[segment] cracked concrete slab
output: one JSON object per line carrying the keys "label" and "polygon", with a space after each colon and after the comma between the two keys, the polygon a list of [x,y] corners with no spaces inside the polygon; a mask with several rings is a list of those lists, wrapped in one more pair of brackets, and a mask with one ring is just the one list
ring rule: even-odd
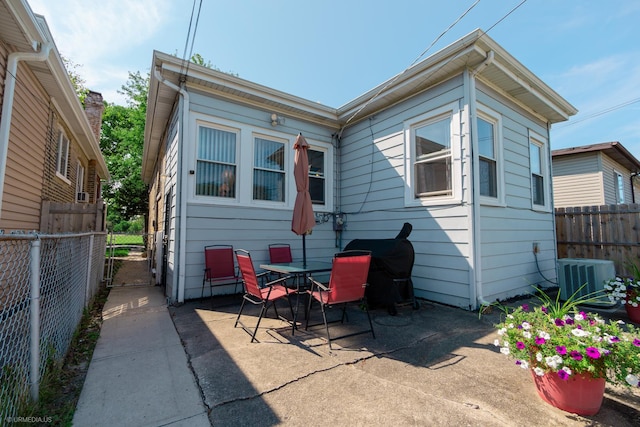
{"label": "cracked concrete slab", "polygon": [[[190,302],[170,310],[210,415],[211,425],[351,425],[443,425],[498,426],[527,425],[582,426],[588,423],[631,427],[640,421],[640,393],[627,392],[621,395],[609,389],[600,413],[593,417],[584,418],[553,408],[538,397],[529,374],[509,361],[492,345],[496,335],[491,316],[481,319],[475,313],[424,301],[417,311],[409,307],[400,309],[397,316],[390,316],[386,310],[372,310],[376,339],[367,333],[335,342],[333,351],[328,348],[323,326],[305,331],[303,323],[292,336],[290,324],[273,318],[273,312],[261,323],[257,336],[259,343],[250,343],[250,336],[234,324],[240,301],[236,298],[220,297],[200,302]],[[366,326],[366,316],[356,309],[349,312],[349,323],[331,327],[346,331]],[[248,309],[247,323],[257,320],[257,309]]]}

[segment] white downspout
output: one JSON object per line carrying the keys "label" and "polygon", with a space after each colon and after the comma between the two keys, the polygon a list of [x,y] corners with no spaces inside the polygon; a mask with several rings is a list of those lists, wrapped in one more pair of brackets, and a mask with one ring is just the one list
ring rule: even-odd
{"label": "white downspout", "polygon": [[16,79],[18,61],[36,61],[41,62],[47,60],[52,47],[52,43],[46,43],[42,45],[40,52],[13,52],[8,56],[1,115],[0,124],[0,219],[2,216],[2,205],[4,185],[6,171],[8,152],[10,130]]}
{"label": "white downspout", "polygon": [[471,137],[471,153],[472,165],[470,182],[472,187],[472,195],[470,229],[470,244],[473,276],[471,277],[472,283],[476,286],[471,286],[470,295],[473,306],[472,310],[476,309],[478,305],[488,305],[489,303],[484,299],[482,277],[482,260],[480,220],[480,188],[478,184],[479,178],[478,136],[476,131],[477,115],[476,92],[475,76],[493,62],[494,58],[494,51],[489,51],[484,61],[474,69],[469,71],[469,117],[468,130]]}
{"label": "white downspout", "polygon": [[178,246],[175,251],[178,256],[178,274],[174,276],[173,283],[174,287],[177,291],[177,303],[183,303],[185,294],[186,278],[185,272],[186,268],[186,252],[186,236],[187,222],[183,215],[186,215],[187,193],[187,180],[182,172],[186,169],[185,165],[184,146],[188,140],[189,128],[188,124],[189,98],[188,92],[184,89],[163,78],[158,69],[154,67],[154,75],[158,81],[179,92],[182,96],[180,132],[182,137],[178,139],[177,172],[177,183],[179,183],[180,190],[176,192],[176,217],[179,222],[179,226]]}

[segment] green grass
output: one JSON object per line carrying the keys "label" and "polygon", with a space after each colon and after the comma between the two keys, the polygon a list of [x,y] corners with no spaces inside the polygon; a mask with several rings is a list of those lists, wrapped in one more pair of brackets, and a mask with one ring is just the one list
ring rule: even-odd
{"label": "green grass", "polygon": [[127,245],[144,246],[143,236],[141,235],[113,234],[115,235],[110,236],[108,242],[109,244],[118,245],[123,245],[121,246]]}
{"label": "green grass", "polygon": [[110,249],[111,248],[107,248],[106,254],[106,258],[110,257],[111,255],[115,257],[125,257],[129,255],[130,249],[128,248],[114,248],[113,250],[113,254]]}

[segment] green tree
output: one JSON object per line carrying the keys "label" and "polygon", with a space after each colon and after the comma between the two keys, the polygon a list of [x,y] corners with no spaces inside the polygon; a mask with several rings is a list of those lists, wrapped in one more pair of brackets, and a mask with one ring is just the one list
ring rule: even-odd
{"label": "green tree", "polygon": [[198,53],[194,53],[191,58],[191,62],[192,62],[198,65],[204,66],[208,68],[212,68],[212,63],[209,61],[205,61],[204,58]]}
{"label": "green tree", "polygon": [[130,221],[140,216],[146,217],[148,210],[147,187],[142,180],[141,171],[144,140],[144,132],[149,82],[149,74],[142,76],[139,72],[133,73],[129,72],[129,79],[119,92],[127,96],[127,106],[118,105],[107,103],[104,110],[100,143],[101,149],[111,175],[112,181],[103,187],[103,196],[108,205],[108,223],[112,225],[118,224],[124,221]]}
{"label": "green tree", "polygon": [[77,70],[81,66],[75,63],[69,59],[63,56],[60,56],[65,66],[68,75],[74,88],[77,95],[82,105],[84,106],[84,102],[87,95],[89,91],[86,87],[86,82]]}

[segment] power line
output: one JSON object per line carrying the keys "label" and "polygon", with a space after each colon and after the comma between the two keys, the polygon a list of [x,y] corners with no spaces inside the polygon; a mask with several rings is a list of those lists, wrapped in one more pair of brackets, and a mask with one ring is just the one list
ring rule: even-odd
{"label": "power line", "polygon": [[433,46],[465,16],[478,4],[480,0],[476,0],[469,8],[435,39],[415,60],[400,73],[393,78],[385,85],[372,97],[355,112],[345,123],[338,134],[341,135],[342,131],[350,121],[372,102],[388,87],[396,81],[401,76],[405,73],[423,57]]}
{"label": "power line", "polygon": [[191,41],[191,47],[189,53],[189,59],[187,63],[187,66],[186,73],[188,73],[189,68],[191,61],[191,59],[193,52],[194,45],[198,27],[199,19],[201,11],[202,4],[202,0],[200,0],[197,14],[193,33]]}
{"label": "power line", "polygon": [[[341,128],[338,135],[340,137],[344,129],[349,122],[381,94],[385,90],[401,76],[405,73],[423,57],[433,46],[439,40],[449,31],[465,16],[478,4],[480,0],[476,0],[473,4],[442,33],[430,44],[428,48],[423,51],[413,62],[400,73],[398,74],[385,85],[350,117]],[[524,4],[528,0],[523,0],[512,9],[499,19],[485,31],[482,31],[481,37],[486,34],[509,16],[516,10]],[[439,70],[443,65],[437,69],[432,74]]]}
{"label": "power line", "polygon": [[[194,25],[194,16],[196,5],[196,0],[194,0],[187,34],[182,58],[183,62],[181,66],[181,74],[186,76],[189,70],[190,60],[192,55],[194,42],[197,31],[197,28],[202,5],[202,0],[199,1],[198,9]],[[189,46],[190,38],[191,36],[191,46],[189,50],[189,55],[187,58],[187,51]],[[194,27],[193,35],[191,32],[192,24]],[[186,62],[186,68],[184,67]]]}
{"label": "power line", "polygon": [[634,98],[636,99],[629,100],[611,107],[606,108],[600,111],[595,112],[584,117],[580,119],[566,123],[560,124],[555,129],[563,128],[594,118],[608,113],[625,107],[636,103],[640,102],[640,98]]}

